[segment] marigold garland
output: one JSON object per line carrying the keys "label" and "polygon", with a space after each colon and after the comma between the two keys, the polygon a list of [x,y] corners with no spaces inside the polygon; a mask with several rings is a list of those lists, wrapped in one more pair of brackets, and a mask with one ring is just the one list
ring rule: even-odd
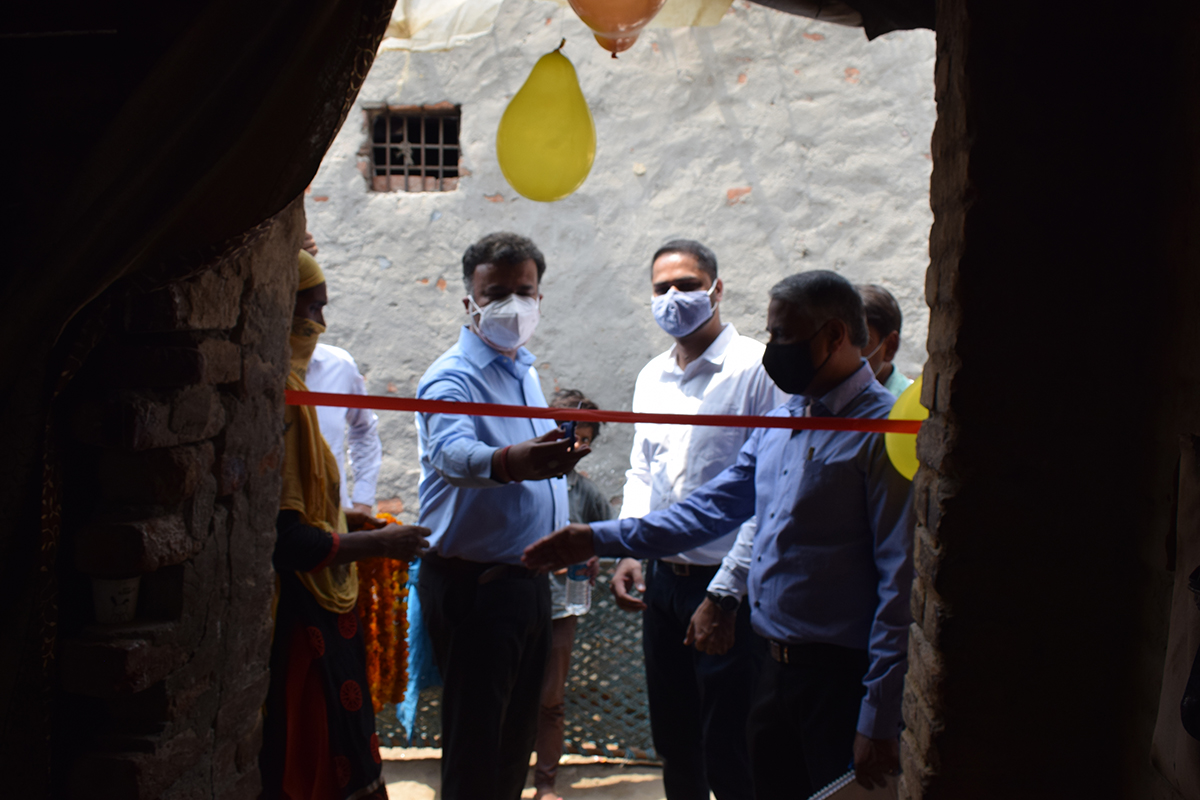
{"label": "marigold garland", "polygon": [[[407,563],[394,559],[372,558],[358,561],[359,592],[358,611],[364,626],[363,634],[366,653],[367,676],[375,713],[380,712],[386,703],[402,703],[408,682],[407,621],[408,572]],[[379,513],[376,518],[389,523],[401,524],[394,516],[388,513]]]}

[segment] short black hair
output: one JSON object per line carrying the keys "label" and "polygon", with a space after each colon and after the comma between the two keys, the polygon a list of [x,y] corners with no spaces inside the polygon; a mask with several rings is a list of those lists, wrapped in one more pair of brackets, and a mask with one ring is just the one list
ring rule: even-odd
{"label": "short black hair", "polygon": [[[571,409],[582,408],[586,409],[597,410],[598,406],[577,389],[561,389],[555,392],[548,404],[550,408]],[[593,427],[595,432],[594,439],[598,439],[603,423],[596,421],[587,420],[578,422],[578,424]]]}
{"label": "short black hair", "polygon": [[511,232],[495,232],[485,236],[467,248],[462,257],[464,286],[469,295],[472,289],[473,276],[478,264],[513,265],[532,259],[537,265],[537,277],[540,285],[545,269],[544,255],[530,239]]}
{"label": "short black hair", "polygon": [[678,253],[692,256],[697,262],[700,269],[709,276],[712,282],[716,282],[718,275],[718,265],[717,258],[711,249],[695,240],[678,239],[667,242],[655,252],[651,262],[651,272],[655,262],[663,255]]}
{"label": "short black hair", "polygon": [[768,293],[771,299],[782,301],[803,311],[821,323],[831,319],[839,319],[847,325],[851,344],[860,348],[866,346],[869,339],[863,301],[859,293],[848,280],[834,272],[826,270],[813,270],[788,276],[773,286]]}
{"label": "short black hair", "polygon": [[867,324],[878,332],[882,338],[893,332],[900,333],[902,322],[902,316],[898,303],[893,295],[883,287],[873,284],[863,284],[856,287],[863,299]]}

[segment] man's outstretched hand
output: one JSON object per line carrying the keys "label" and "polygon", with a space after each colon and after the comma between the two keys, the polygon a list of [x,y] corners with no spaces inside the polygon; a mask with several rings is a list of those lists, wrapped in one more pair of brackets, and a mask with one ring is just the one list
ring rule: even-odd
{"label": "man's outstretched hand", "polygon": [[555,428],[541,436],[514,444],[504,454],[505,447],[494,452],[492,463],[492,476],[502,482],[533,480],[542,480],[561,476],[572,470],[579,461],[591,452],[588,446],[572,448],[574,441],[567,438],[561,429]]}
{"label": "man's outstretched hand", "polygon": [[571,524],[528,546],[523,553],[522,562],[527,568],[540,572],[550,571],[587,561],[595,555],[592,528],[584,524]]}

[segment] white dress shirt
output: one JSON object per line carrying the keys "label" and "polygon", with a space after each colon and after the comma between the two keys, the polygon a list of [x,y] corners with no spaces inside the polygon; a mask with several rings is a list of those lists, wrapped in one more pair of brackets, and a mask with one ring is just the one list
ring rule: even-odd
{"label": "white dress shirt", "polygon": [[[381,463],[382,448],[377,429],[377,416],[371,410],[338,407],[318,406],[316,410],[321,432],[338,462],[342,507],[347,508],[358,502],[372,507],[375,502],[376,484]],[[365,382],[354,359],[346,350],[318,342],[306,373],[305,382],[310,391],[317,392],[366,395]],[[349,458],[354,480],[353,495],[348,490],[347,484],[346,453],[347,428],[349,432]]]}
{"label": "white dress shirt", "polygon": [[[775,386],[762,367],[763,343],[738,334],[728,322],[706,351],[682,370],[675,361],[675,346],[651,360],[637,376],[631,410],[641,413],[709,414],[718,415],[764,415],[790,398]],[[620,518],[638,517],[671,506],[736,462],[740,450],[753,429],[637,423]],[[720,564],[737,537],[736,530],[716,540],[663,560],[679,563],[711,566]],[[745,525],[754,526],[753,518]]]}

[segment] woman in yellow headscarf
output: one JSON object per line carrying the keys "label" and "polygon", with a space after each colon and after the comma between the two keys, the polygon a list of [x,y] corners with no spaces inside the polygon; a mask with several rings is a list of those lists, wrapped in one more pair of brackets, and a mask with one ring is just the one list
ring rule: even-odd
{"label": "woman in yellow headscarf", "polygon": [[[320,433],[314,407],[287,406],[285,413],[285,455],[280,510],[276,522],[277,540],[273,561],[280,580],[262,752],[263,797],[267,800],[380,800],[386,798],[367,676],[364,647],[356,608],[358,588],[355,560],[376,557],[410,560],[424,552],[428,528],[381,524],[366,515],[340,509],[339,473],[335,458]],[[327,298],[324,276],[312,255],[299,252],[300,277],[291,332],[291,370],[287,378],[288,389],[305,390],[304,375],[324,324],[323,311]]]}

